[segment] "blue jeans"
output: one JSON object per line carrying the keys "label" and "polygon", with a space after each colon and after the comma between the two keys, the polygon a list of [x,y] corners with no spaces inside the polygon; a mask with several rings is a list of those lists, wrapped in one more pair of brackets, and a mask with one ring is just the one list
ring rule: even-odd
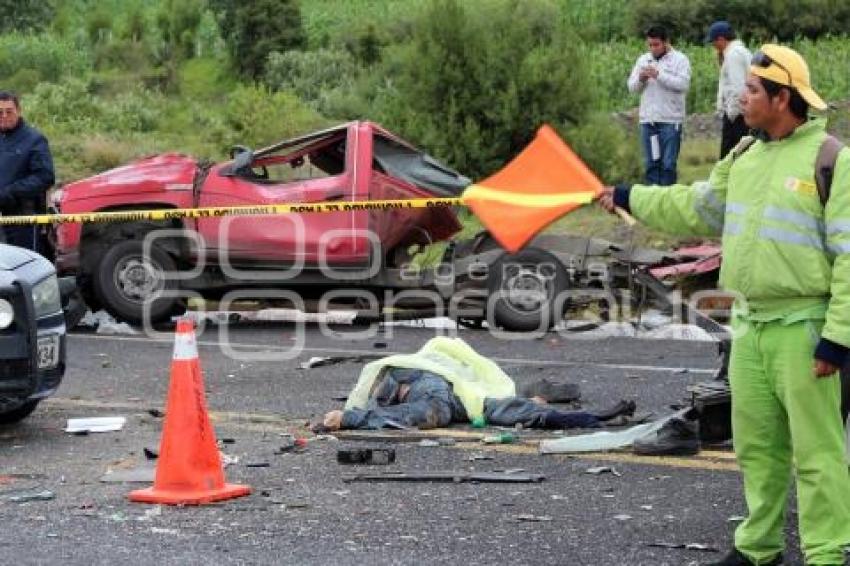
{"label": "blue jeans", "polygon": [[[646,172],[645,177],[646,184],[653,185],[671,185],[676,183],[677,177],[677,161],[680,149],[682,128],[681,124],[656,122],[658,123],[640,123],[640,131]],[[657,135],[658,143],[656,155],[657,159],[653,159],[652,143],[651,138]]]}

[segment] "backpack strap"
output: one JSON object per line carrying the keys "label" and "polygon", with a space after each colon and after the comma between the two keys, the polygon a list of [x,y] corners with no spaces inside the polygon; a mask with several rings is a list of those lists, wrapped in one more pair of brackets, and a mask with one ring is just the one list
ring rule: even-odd
{"label": "backpack strap", "polygon": [[732,150],[732,161],[734,162],[754,144],[758,139],[754,136],[743,136],[739,142]]}
{"label": "backpack strap", "polygon": [[821,204],[825,206],[830,196],[831,188],[835,166],[839,152],[845,147],[843,143],[835,137],[831,135],[827,135],[821,145],[816,158],[815,167],[815,180]]}

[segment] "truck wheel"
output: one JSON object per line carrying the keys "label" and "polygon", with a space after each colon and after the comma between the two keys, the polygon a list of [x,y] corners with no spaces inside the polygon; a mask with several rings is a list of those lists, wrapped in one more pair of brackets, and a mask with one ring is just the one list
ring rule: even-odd
{"label": "truck wheel", "polygon": [[564,267],[556,257],[545,251],[529,247],[515,254],[505,254],[490,268],[488,276],[488,307],[492,312],[492,320],[498,325],[507,330],[524,332],[552,328],[562,317],[568,301],[559,298],[569,285],[569,277]]}
{"label": "truck wheel", "polygon": [[[156,293],[177,291],[177,281],[166,278],[166,273],[176,271],[176,263],[168,253],[155,245],[150,247],[150,256],[144,257],[143,241],[139,240],[129,240],[120,242],[110,247],[95,270],[93,280],[96,297],[106,310],[118,319],[133,324],[141,324],[147,311],[150,324],[169,320],[179,303],[178,297],[162,297],[150,300]],[[145,302],[149,302],[146,309]]]}
{"label": "truck wheel", "polygon": [[40,400],[31,400],[26,402],[20,406],[13,410],[0,413],[0,425],[5,425],[14,424],[22,420],[31,414],[36,408]]}

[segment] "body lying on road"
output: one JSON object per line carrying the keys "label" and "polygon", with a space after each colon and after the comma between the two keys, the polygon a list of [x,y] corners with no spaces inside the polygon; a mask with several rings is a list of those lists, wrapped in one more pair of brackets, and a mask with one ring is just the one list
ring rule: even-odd
{"label": "body lying on road", "polygon": [[[344,429],[368,429],[414,427],[422,429],[442,427],[454,423],[469,423],[470,419],[463,402],[454,392],[453,385],[439,375],[425,370],[389,367],[375,384],[365,407],[330,411],[324,417],[322,427],[329,430]],[[547,405],[544,399],[509,396],[500,398],[485,397],[483,406],[485,423],[500,426],[513,426],[519,423],[528,428],[560,429],[597,427],[602,422],[623,414],[632,414],[635,409],[635,403],[622,401],[607,411],[598,412],[558,410]]]}

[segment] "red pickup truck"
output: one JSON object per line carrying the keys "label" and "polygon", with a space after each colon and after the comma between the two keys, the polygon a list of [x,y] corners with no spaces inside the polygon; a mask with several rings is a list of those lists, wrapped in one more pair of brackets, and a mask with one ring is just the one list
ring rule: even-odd
{"label": "red pickup truck", "polygon": [[[415,244],[424,245],[448,239],[462,228],[454,210],[449,207],[409,209],[363,210],[271,216],[241,216],[180,219],[164,222],[58,224],[53,235],[58,273],[77,275],[89,306],[105,308],[120,319],[139,324],[147,315],[153,322],[165,319],[181,307],[178,290],[190,290],[207,297],[218,297],[232,288],[297,288],[307,294],[331,287],[349,286],[390,289],[433,287],[433,272],[410,276],[408,251]],[[459,195],[470,181],[374,123],[352,122],[253,151],[240,146],[233,149],[231,161],[212,165],[181,154],[156,155],[56,189],[51,200],[56,212],[71,213],[141,209],[197,208],[342,201],[361,201]],[[146,252],[145,238],[153,233],[157,236]]]}
{"label": "red pickup truck", "polygon": [[[380,312],[380,308],[429,310],[477,325],[483,320],[509,330],[529,331],[554,325],[569,307],[580,302],[581,291],[616,290],[639,280],[629,274],[638,267],[668,263],[669,256],[649,250],[628,250],[601,239],[542,234],[516,254],[507,254],[485,231],[466,241],[449,243],[438,269],[411,269],[412,252],[419,246],[450,240],[462,227],[453,208],[442,206],[425,208],[354,209],[328,213],[299,213],[271,216],[239,216],[209,217],[113,223],[57,224],[53,234],[58,274],[76,276],[89,307],[104,308],[120,319],[133,323],[162,321],[182,310],[189,295],[218,300],[234,290],[257,290],[257,296],[283,290],[294,292],[310,307],[332,290],[342,302],[346,295],[357,308]],[[458,196],[470,181],[373,122],[351,122],[253,151],[240,145],[232,149],[232,160],[212,165],[181,154],[156,155],[58,188],[51,197],[51,208],[60,213],[218,207]],[[650,277],[645,283],[660,297],[666,288]]]}

